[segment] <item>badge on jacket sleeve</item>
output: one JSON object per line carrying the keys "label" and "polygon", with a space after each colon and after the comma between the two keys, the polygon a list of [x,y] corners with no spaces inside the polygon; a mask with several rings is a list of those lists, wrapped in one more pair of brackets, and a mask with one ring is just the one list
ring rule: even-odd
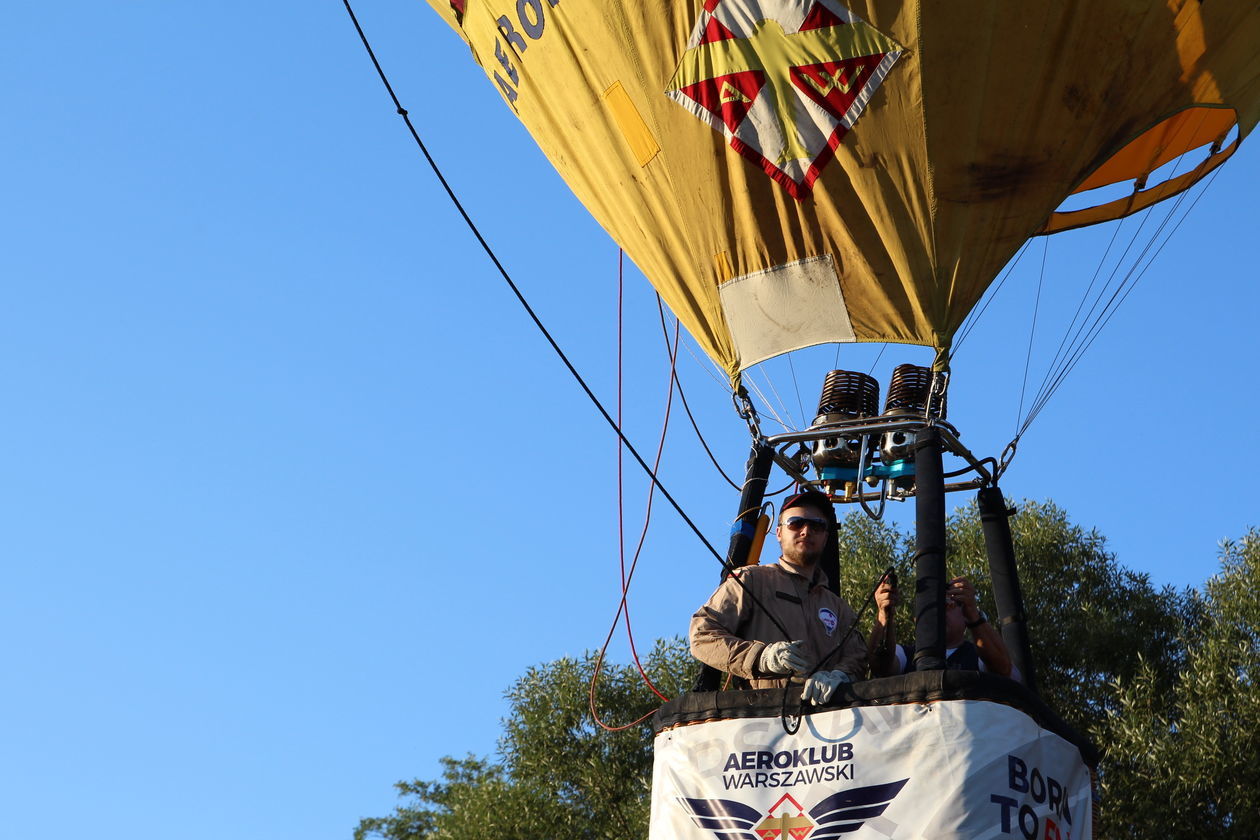
{"label": "badge on jacket sleeve", "polygon": [[818,616],[824,626],[829,637],[833,634],[838,623],[838,619],[835,613],[828,608],[823,607],[819,609]]}

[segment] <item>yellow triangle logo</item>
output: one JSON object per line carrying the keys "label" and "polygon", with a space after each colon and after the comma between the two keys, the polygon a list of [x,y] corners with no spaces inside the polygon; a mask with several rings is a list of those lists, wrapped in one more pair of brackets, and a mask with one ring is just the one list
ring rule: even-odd
{"label": "yellow triangle logo", "polygon": [[733,102],[750,103],[752,100],[737,89],[728,81],[723,83],[720,90],[720,100],[723,104]]}

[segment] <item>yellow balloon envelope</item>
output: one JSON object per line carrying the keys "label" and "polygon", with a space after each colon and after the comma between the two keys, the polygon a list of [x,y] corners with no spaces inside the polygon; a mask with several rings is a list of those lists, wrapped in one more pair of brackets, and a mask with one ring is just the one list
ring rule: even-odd
{"label": "yellow balloon envelope", "polygon": [[[575,194],[642,270],[703,348],[736,382],[743,368],[785,352],[825,342],[886,341],[948,348],[952,336],[994,277],[1029,237],[1121,217],[1187,188],[1224,161],[1260,118],[1260,5],[1250,0],[854,0],[428,0],[457,33]],[[1071,193],[1134,180],[1133,194],[1083,211],[1055,212]],[[1162,184],[1147,184],[1149,173],[1188,150],[1201,147],[1203,160]],[[1238,138],[1222,146],[1236,124]]]}

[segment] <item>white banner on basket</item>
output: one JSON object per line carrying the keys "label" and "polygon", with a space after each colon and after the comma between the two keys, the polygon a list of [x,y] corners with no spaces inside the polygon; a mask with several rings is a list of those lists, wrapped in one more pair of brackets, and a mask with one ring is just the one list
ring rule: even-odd
{"label": "white banner on basket", "polygon": [[1090,774],[1076,747],[1012,707],[986,701],[952,700],[928,703],[840,709],[805,716],[796,735],[787,735],[778,717],[730,719],[674,727],[656,736],[649,840],[821,840],[879,838],[1091,840],[1092,804]]}

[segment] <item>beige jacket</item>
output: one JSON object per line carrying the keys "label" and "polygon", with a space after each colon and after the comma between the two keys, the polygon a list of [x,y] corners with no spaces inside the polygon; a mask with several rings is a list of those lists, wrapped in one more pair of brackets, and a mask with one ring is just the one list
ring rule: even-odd
{"label": "beige jacket", "polygon": [[[816,569],[812,582],[790,570],[781,561],[773,565],[744,566],[736,572],[744,586],[729,578],[722,583],[706,604],[693,615],[690,626],[690,650],[696,658],[717,669],[749,680],[752,688],[782,687],[786,679],[761,672],[757,669],[759,657],[768,642],[802,640],[805,654],[812,666],[834,649],[854,622],[855,614],[846,602],[827,588],[825,574]],[[824,664],[822,670],[844,670],[855,679],[865,678],[867,658],[865,640],[855,628],[840,651]],[[764,610],[770,610],[789,633],[787,640]],[[749,594],[749,589],[765,609],[761,609]]]}

